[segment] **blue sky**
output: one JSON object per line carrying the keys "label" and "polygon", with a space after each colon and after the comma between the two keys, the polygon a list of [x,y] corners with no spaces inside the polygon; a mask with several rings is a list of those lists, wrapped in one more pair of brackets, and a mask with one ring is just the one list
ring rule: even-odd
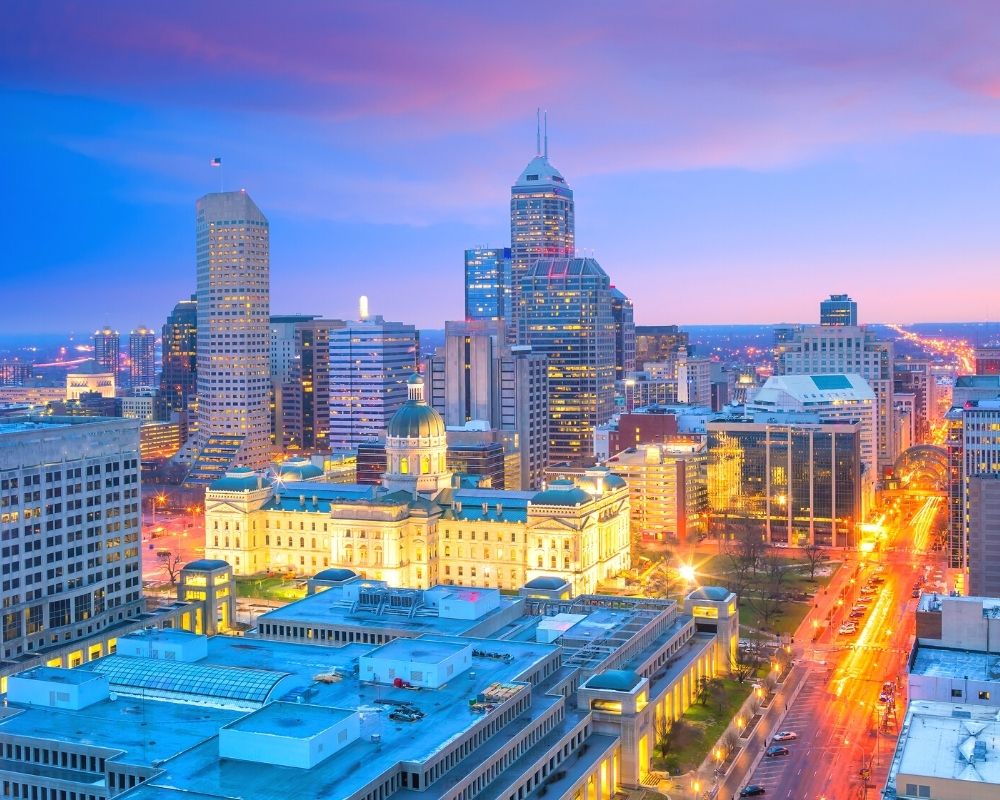
{"label": "blue sky", "polygon": [[855,295],[864,321],[977,320],[1000,316],[1000,224],[1000,9],[989,3],[636,3],[618,8],[595,2],[476,4],[453,2],[135,4],[108,0],[97,14],[85,3],[13,4],[0,31],[0,167],[6,250],[0,262],[6,301],[0,333],[160,325],[174,302],[194,290],[193,201],[220,184],[208,161],[222,155],[225,188],[246,188],[271,221],[273,311],[353,316],[358,294],[369,294],[373,312],[432,328],[462,314],[461,253],[468,245],[509,243],[509,186],[533,154],[535,106],[549,110],[551,157],[576,192],[578,248],[597,257],[617,285],[634,298],[639,323],[731,323],[813,319],[821,296],[834,291]]}

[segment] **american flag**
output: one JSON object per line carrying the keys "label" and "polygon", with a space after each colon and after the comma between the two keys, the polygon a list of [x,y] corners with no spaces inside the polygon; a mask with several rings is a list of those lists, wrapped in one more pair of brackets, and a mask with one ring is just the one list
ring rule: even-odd
{"label": "american flag", "polygon": [[212,167],[221,167],[222,162],[221,157],[216,157],[212,159],[211,164]]}

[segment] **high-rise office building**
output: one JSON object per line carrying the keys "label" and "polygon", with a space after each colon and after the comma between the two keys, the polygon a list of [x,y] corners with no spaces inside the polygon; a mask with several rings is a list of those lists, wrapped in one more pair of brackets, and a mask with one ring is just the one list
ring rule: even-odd
{"label": "high-rise office building", "polygon": [[31,379],[33,367],[32,363],[13,358],[11,359],[0,360],[0,386],[23,386]]}
{"label": "high-rise office building", "polygon": [[845,294],[832,294],[829,298],[821,301],[820,306],[820,324],[827,326],[857,326],[857,303]]}
{"label": "high-rise office building", "polygon": [[1000,346],[993,345],[974,348],[974,353],[975,375],[996,375],[1000,374]]}
{"label": "high-rise office building", "polygon": [[527,271],[522,281],[518,316],[520,328],[518,340],[548,358],[549,394],[549,462],[580,462],[592,459],[594,429],[608,421],[613,412],[615,336],[609,277],[593,258],[538,259]]}
{"label": "high-rise office building", "polygon": [[914,397],[913,408],[913,443],[929,443],[932,422],[937,418],[937,386],[931,362],[927,360],[906,358],[894,361],[894,393],[912,393]]}
{"label": "high-rise office building", "polygon": [[968,594],[976,596],[1000,597],[1000,475],[988,474],[971,478],[968,485],[969,507],[969,554],[968,558],[969,574]]}
{"label": "high-rise office building", "polygon": [[823,425],[815,414],[767,414],[716,419],[706,424],[708,439],[708,494],[712,525],[722,533],[730,532],[734,524],[748,524],[761,533],[766,542],[802,546],[814,543],[824,546],[854,546],[857,527],[862,520],[862,465],[860,447],[860,423],[850,422]]}
{"label": "high-rise office building", "polygon": [[636,338],[635,369],[641,371],[647,362],[663,362],[675,357],[677,351],[681,348],[687,349],[689,345],[689,336],[687,332],[681,330],[675,325],[659,325],[655,326],[635,326]]}
{"label": "high-rise office building", "polygon": [[270,462],[269,275],[269,222],[247,193],[242,191],[207,194],[197,201],[196,210],[197,287],[197,363],[198,427],[194,444],[199,455],[188,476],[189,483],[205,483],[222,475],[235,462],[253,468],[263,468]]}
{"label": "high-rise office building", "polygon": [[412,325],[384,320],[380,315],[347,323],[343,327],[330,331],[329,339],[330,359],[330,394],[329,405],[330,425],[329,446],[333,448],[354,449],[362,442],[384,436],[387,424],[408,399],[407,381],[417,369],[418,346],[416,329]]}
{"label": "high-rise office building", "polygon": [[[535,156],[527,165],[511,188],[511,310],[515,317],[522,307],[519,302],[522,280],[538,259],[569,258],[575,256],[575,230],[573,193],[562,174],[548,161],[547,131],[543,148],[541,132],[539,127]],[[520,335],[521,331],[515,320],[511,322],[506,335],[510,337]]]}
{"label": "high-rise office building", "polygon": [[156,377],[155,347],[156,335],[152,329],[142,326],[131,331],[129,338],[129,379],[128,383],[130,388],[143,387],[151,387],[155,385]]}
{"label": "high-rise office building", "polygon": [[782,343],[783,350],[778,357],[775,374],[802,375],[859,374],[871,387],[877,399],[876,437],[877,463],[880,473],[892,466],[898,454],[894,434],[894,342],[878,340],[874,332],[863,326],[839,325],[813,325],[798,328],[789,340]]}
{"label": "high-rise office building", "polygon": [[276,447],[287,449],[322,450],[326,448],[329,436],[330,364],[330,331],[345,326],[342,320],[321,319],[310,315],[271,316],[272,423],[273,427],[272,439]]}
{"label": "high-rise office building", "polygon": [[507,320],[509,297],[511,286],[511,262],[512,256],[510,248],[477,248],[466,250],[464,263],[465,285],[465,320]]}
{"label": "high-rise office building", "polygon": [[95,363],[95,372],[111,373],[117,376],[119,372],[120,352],[120,333],[109,326],[105,326],[93,334],[94,357]]}
{"label": "high-rise office building", "polygon": [[445,345],[425,361],[430,403],[441,415],[450,429],[461,428],[481,421],[488,430],[512,433],[512,437],[501,437],[516,444],[520,471],[519,489],[537,488],[541,484],[548,461],[549,439],[547,358],[527,346],[507,346],[503,322],[479,321],[449,322],[445,325]]}
{"label": "high-rise office building", "polygon": [[160,397],[169,411],[185,411],[193,408],[197,387],[197,300],[193,294],[190,299],[179,301],[167,319],[162,332],[162,369],[160,377]]}
{"label": "high-rise office building", "polygon": [[632,302],[623,292],[612,286],[611,293],[611,305],[615,331],[615,375],[616,381],[623,381],[627,375],[635,370],[636,356],[636,327],[634,321],[634,311]]}
{"label": "high-rise office building", "polygon": [[139,448],[139,422],[135,420],[43,416],[7,418],[0,422],[0,491],[4,500],[0,521],[5,549],[2,588],[3,612],[3,660],[18,660],[62,642],[85,638],[110,626],[137,617],[144,609],[141,588]]}

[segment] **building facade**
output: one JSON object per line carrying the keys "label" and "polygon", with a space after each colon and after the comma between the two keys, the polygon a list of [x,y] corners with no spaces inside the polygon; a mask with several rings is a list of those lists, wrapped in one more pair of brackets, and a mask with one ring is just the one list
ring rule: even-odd
{"label": "building facade", "polygon": [[362,442],[383,436],[390,420],[407,400],[406,380],[416,371],[418,354],[417,333],[414,326],[397,322],[386,321],[379,315],[330,330],[330,396],[329,405],[330,425],[329,446],[335,449],[354,449]]}
{"label": "building facade", "polygon": [[1000,597],[1000,473],[973,477],[969,480],[968,493],[969,520],[968,524],[969,572],[969,594],[982,597]]}
{"label": "building facade", "polygon": [[503,432],[511,456],[516,454],[519,462],[519,489],[539,488],[548,461],[549,437],[547,357],[527,345],[507,346],[503,323],[488,321],[449,322],[445,326],[445,345],[425,361],[430,403],[444,419],[448,429],[465,429],[472,423],[481,424],[491,431]]}
{"label": "building facade", "polygon": [[707,449],[703,437],[675,437],[673,441],[630,448],[609,458],[605,464],[611,472],[623,478],[629,488],[632,535],[685,544],[693,543],[696,536],[707,531]]}
{"label": "building facade", "polygon": [[519,312],[520,341],[548,358],[549,394],[549,462],[581,462],[591,459],[594,429],[610,420],[614,408],[614,360],[615,348],[610,283],[607,275],[595,259],[588,258],[538,259],[523,277]]}
{"label": "building facade", "polygon": [[636,370],[642,371],[647,362],[661,362],[673,359],[680,348],[687,351],[689,344],[689,336],[687,332],[681,331],[677,325],[660,325],[656,326],[636,326]]}
{"label": "building facade", "polygon": [[829,298],[821,301],[820,306],[820,324],[826,326],[857,326],[857,303],[845,294],[832,294]]}
{"label": "building facade", "polygon": [[197,300],[194,295],[190,299],[178,301],[162,329],[162,369],[160,377],[160,396],[169,411],[189,411],[194,408],[197,394]]}
{"label": "building facade", "polygon": [[859,423],[821,424],[815,415],[758,415],[756,420],[738,417],[708,421],[708,494],[711,523],[726,532],[733,523],[749,524],[769,542],[801,547],[813,543],[825,546],[854,546],[862,511],[862,470]]}
{"label": "building facade", "polygon": [[107,325],[93,333],[93,339],[95,371],[109,373],[118,376],[120,369],[120,357],[121,349],[119,332]]}
{"label": "building facade", "polygon": [[270,462],[270,440],[269,293],[269,222],[245,191],[206,194],[196,203],[197,291],[197,429],[192,447],[197,453],[188,480],[202,484],[215,478],[236,461],[260,469]]}
{"label": "building facade", "polygon": [[636,351],[636,327],[634,321],[634,310],[632,302],[623,292],[612,286],[611,291],[611,305],[615,331],[615,376],[616,382],[624,381],[627,375],[635,371]]}
{"label": "building facade", "polygon": [[465,320],[484,320],[499,321],[508,319],[509,312],[511,285],[512,253],[511,248],[475,248],[466,250],[464,260]]}
{"label": "building facade", "polygon": [[3,659],[18,659],[68,641],[81,640],[115,624],[137,617],[142,611],[140,535],[139,423],[135,420],[47,417],[11,417],[0,422],[0,530],[3,542]]}
{"label": "building facade", "polygon": [[129,339],[128,362],[128,384],[130,388],[147,387],[155,387],[157,374],[155,353],[156,345],[156,335],[153,330],[144,326],[130,331]]}
{"label": "building facade", "polygon": [[937,410],[938,402],[938,389],[931,362],[927,360],[906,358],[894,361],[894,392],[913,394],[913,444],[928,443],[931,439],[931,425],[939,418]]}
{"label": "building facade", "polygon": [[[548,161],[547,143],[544,150],[539,146],[536,150],[536,155],[527,165],[511,188],[511,286],[510,309],[515,318],[508,320],[507,337],[520,336],[523,332],[515,317],[521,312],[520,296],[524,278],[538,259],[571,258],[575,255],[575,211],[573,193],[562,174]],[[530,343],[519,338],[518,344]]]}
{"label": "building facade", "polygon": [[862,326],[838,325],[803,326],[793,331],[791,340],[783,342],[775,374],[796,375],[858,374],[871,386],[876,398],[876,443],[877,463],[880,473],[892,467],[898,455],[898,449],[894,440],[894,347],[892,342],[878,340],[874,332]]}

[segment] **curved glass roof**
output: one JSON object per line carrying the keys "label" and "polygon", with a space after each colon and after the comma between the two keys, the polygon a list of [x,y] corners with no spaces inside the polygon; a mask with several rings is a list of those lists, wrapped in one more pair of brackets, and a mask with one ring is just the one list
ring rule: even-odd
{"label": "curved glass roof", "polygon": [[173,696],[189,696],[193,698],[211,698],[223,701],[263,704],[276,685],[291,673],[267,670],[216,665],[167,661],[151,658],[112,655],[87,664],[82,667],[106,676],[112,689],[128,693],[130,690],[168,693]]}

